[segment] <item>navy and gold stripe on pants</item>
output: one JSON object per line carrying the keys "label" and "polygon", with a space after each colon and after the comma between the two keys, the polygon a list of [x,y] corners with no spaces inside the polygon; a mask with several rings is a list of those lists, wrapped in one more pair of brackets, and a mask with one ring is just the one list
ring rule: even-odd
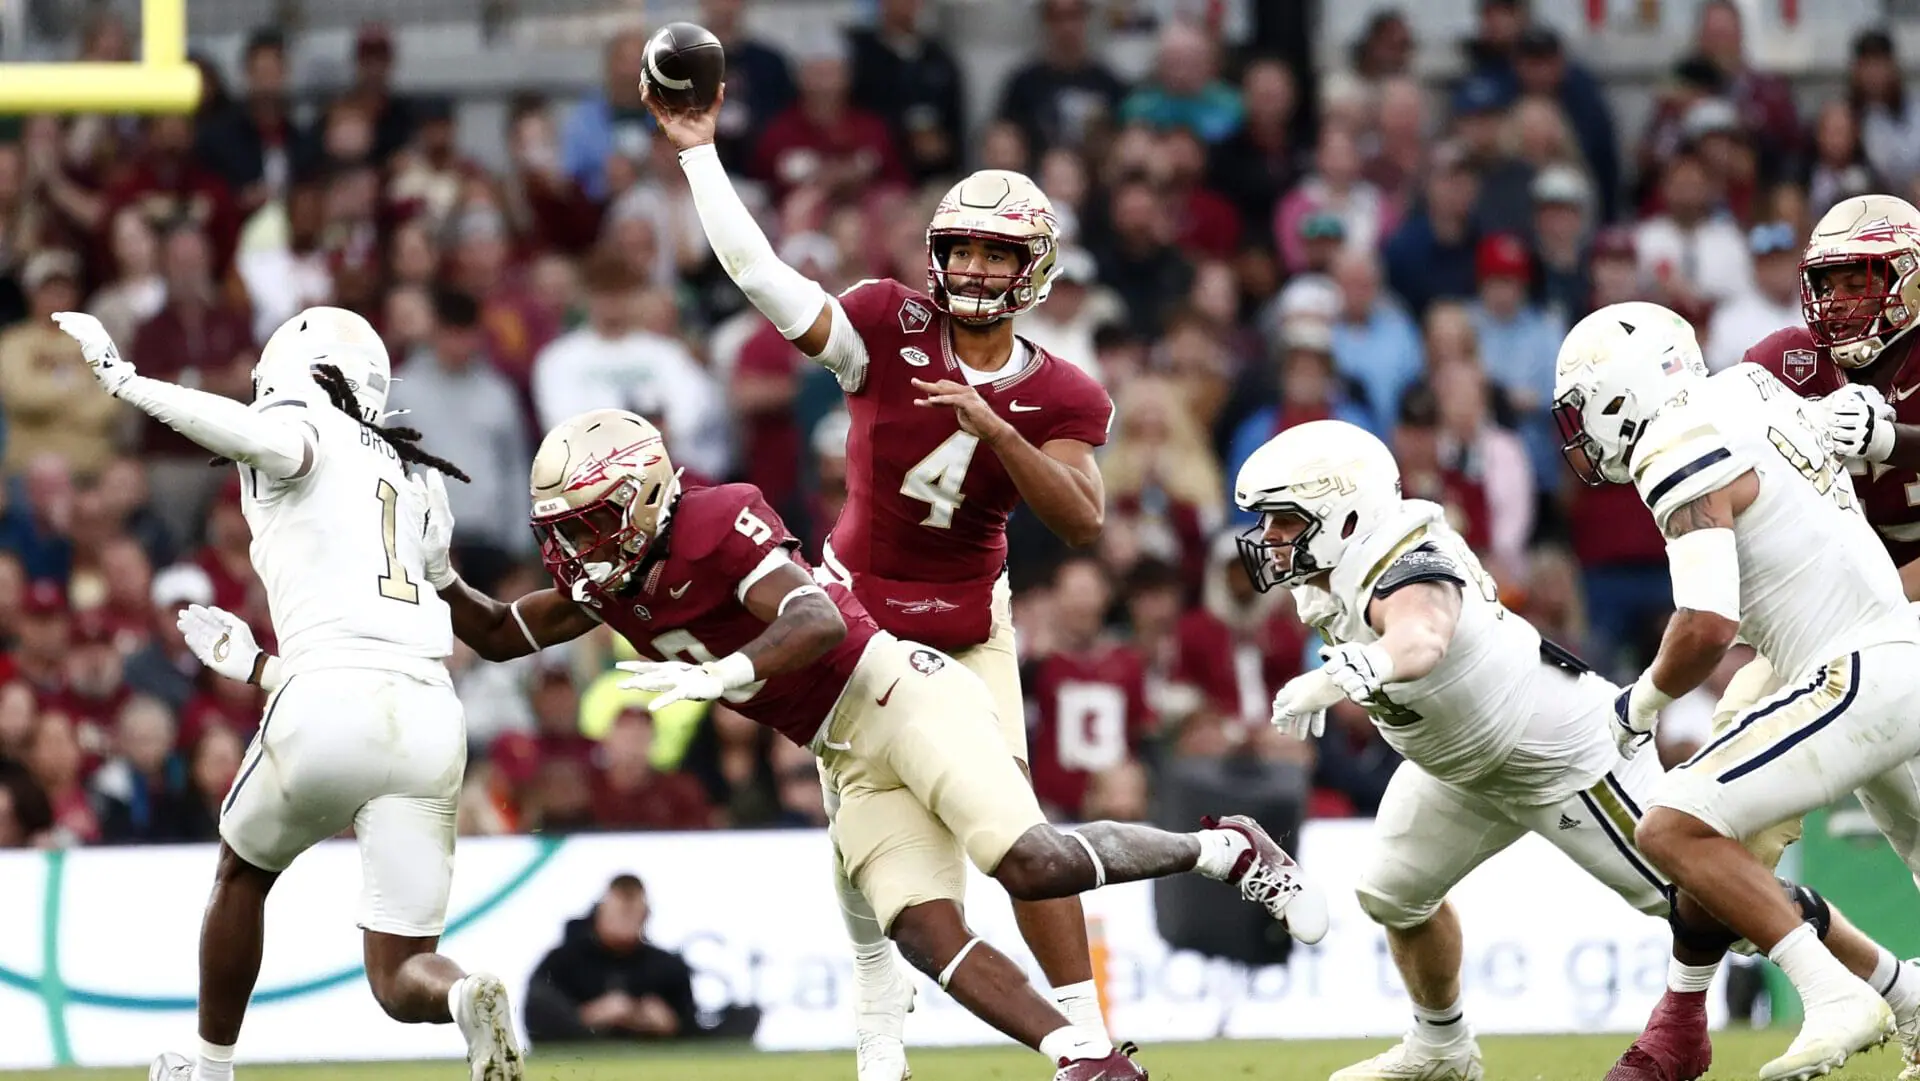
{"label": "navy and gold stripe on pants", "polygon": [[1832,723],[1852,705],[1860,685],[1860,656],[1857,652],[1823,665],[1811,679],[1774,701],[1756,709],[1677,768],[1713,777],[1718,783],[1730,783],[1761,769]]}

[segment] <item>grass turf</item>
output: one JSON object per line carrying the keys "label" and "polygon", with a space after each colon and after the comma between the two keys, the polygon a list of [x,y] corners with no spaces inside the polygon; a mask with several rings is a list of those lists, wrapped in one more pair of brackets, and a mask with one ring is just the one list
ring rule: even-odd
{"label": "grass turf", "polygon": [[[852,1053],[762,1054],[744,1050],[711,1048],[688,1051],[645,1051],[587,1056],[557,1052],[529,1060],[529,1081],[853,1081]],[[1334,1070],[1388,1047],[1389,1040],[1365,1041],[1220,1042],[1156,1045],[1139,1054],[1155,1081],[1322,1081]],[[1630,1040],[1629,1036],[1494,1037],[1482,1039],[1488,1078],[1500,1081],[1597,1081]],[[915,1081],[1047,1081],[1051,1073],[1037,1055],[1017,1048],[912,1051]],[[355,1063],[291,1066],[240,1066],[236,1076],[243,1081],[460,1081],[466,1071],[456,1062],[388,1064]],[[1715,1065],[1707,1079],[1753,1078],[1761,1064],[1783,1051],[1791,1036],[1790,1030],[1717,1033]],[[1895,1078],[1901,1069],[1896,1044],[1855,1057],[1835,1078],[1847,1081]],[[140,1075],[137,1068],[10,1073],[8,1081],[122,1081]]]}

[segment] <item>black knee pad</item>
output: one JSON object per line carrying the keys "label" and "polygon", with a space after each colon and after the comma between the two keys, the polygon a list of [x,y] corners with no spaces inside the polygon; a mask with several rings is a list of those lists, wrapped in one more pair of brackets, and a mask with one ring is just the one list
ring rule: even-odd
{"label": "black knee pad", "polygon": [[1813,924],[1819,940],[1826,941],[1831,928],[1832,916],[1831,909],[1827,900],[1810,887],[1779,879],[1789,901],[1797,907],[1804,921]]}
{"label": "black knee pad", "polygon": [[1668,919],[1675,942],[1691,950],[1717,954],[1726,952],[1740,939],[1739,935],[1715,922],[1704,926],[1684,921],[1681,916],[1678,894],[1676,890]]}

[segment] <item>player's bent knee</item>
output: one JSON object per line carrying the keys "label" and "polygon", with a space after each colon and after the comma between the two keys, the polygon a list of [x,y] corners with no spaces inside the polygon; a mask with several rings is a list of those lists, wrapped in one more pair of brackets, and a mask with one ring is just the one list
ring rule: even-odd
{"label": "player's bent knee", "polygon": [[1077,844],[1050,827],[1036,827],[1022,835],[994,868],[993,876],[1015,901],[1036,901],[1071,895],[1079,891],[1072,886],[1076,855],[1084,856]]}
{"label": "player's bent knee", "polygon": [[1356,888],[1356,895],[1362,911],[1377,924],[1396,931],[1409,931],[1422,926],[1432,920],[1443,903],[1443,899],[1413,903],[1394,898],[1389,893],[1367,885]]}

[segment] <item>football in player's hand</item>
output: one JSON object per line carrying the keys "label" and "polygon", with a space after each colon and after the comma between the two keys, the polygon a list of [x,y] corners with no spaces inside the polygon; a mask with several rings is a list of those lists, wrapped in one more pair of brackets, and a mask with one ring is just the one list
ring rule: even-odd
{"label": "football in player's hand", "polygon": [[723,48],[718,39],[705,28],[689,22],[672,22],[652,34],[645,47],[643,78],[649,93],[673,110],[704,109],[714,102],[724,77],[725,67]]}

